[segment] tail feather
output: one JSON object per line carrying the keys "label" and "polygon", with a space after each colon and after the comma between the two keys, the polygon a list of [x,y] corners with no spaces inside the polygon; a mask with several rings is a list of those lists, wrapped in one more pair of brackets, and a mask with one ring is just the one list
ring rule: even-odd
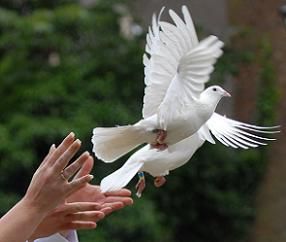
{"label": "tail feather", "polygon": [[108,163],[112,162],[127,153],[141,144],[145,142],[140,134],[140,133],[135,127],[131,125],[121,126],[109,128],[95,128],[93,131],[92,144],[93,142],[93,152],[95,153],[96,157]]}
{"label": "tail feather", "polygon": [[137,173],[140,170],[144,163],[139,161],[137,161],[131,160],[133,161],[128,160],[122,167],[106,177],[101,181],[100,187],[102,192],[113,191],[119,190],[120,189],[126,186]]}

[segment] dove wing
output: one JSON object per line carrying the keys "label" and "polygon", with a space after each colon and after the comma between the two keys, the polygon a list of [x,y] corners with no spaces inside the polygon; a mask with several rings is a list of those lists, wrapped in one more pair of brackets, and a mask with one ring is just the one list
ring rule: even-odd
{"label": "dove wing", "polygon": [[152,51],[146,52],[150,54],[150,59],[144,54],[145,76],[145,92],[143,110],[143,117],[146,118],[157,113],[159,114],[159,122],[161,127],[167,127],[166,123],[174,117],[180,114],[180,110],[184,103],[190,103],[194,99],[199,97],[200,93],[204,90],[205,84],[209,79],[209,76],[218,57],[222,54],[222,49],[223,43],[214,36],[210,36],[199,43],[190,14],[187,8],[184,5],[182,9],[184,19],[181,19],[173,10],[168,11],[174,23],[174,24],[157,20],[157,22],[153,20],[152,28],[150,28],[149,33],[152,32],[152,38],[148,37],[149,46],[153,47]]}
{"label": "dove wing", "polygon": [[264,137],[266,135],[281,132],[277,130],[280,126],[263,127],[249,124],[230,119],[216,113],[214,113],[211,117],[206,123],[211,132],[220,142],[226,146],[229,146],[233,148],[244,148],[242,149],[254,148],[263,145],[267,145],[266,141],[271,141],[276,139]]}
{"label": "dove wing", "polygon": [[152,116],[157,110],[158,106],[161,102],[165,94],[167,88],[164,87],[164,81],[172,78],[170,74],[164,70],[164,65],[166,57],[165,55],[163,56],[156,54],[160,48],[161,43],[159,35],[160,35],[159,19],[164,9],[164,6],[160,11],[158,19],[154,13],[152,20],[152,24],[149,28],[146,37],[146,41],[145,52],[143,56],[144,72],[145,77],[144,82],[146,86],[145,89],[145,93],[143,101],[143,107],[142,114],[144,118]]}
{"label": "dove wing", "polygon": [[180,21],[179,27],[169,23],[160,21],[160,16],[163,10],[163,8],[157,20],[154,14],[152,21],[152,25],[149,29],[146,39],[145,53],[143,57],[145,80],[145,91],[143,108],[142,112],[144,119],[157,113],[159,105],[161,104],[172,81],[176,74],[180,59],[191,49],[198,44],[198,40],[190,14],[186,6],[182,6],[182,10],[185,22],[181,19],[170,9],[170,16],[174,14],[177,16],[176,21]]}

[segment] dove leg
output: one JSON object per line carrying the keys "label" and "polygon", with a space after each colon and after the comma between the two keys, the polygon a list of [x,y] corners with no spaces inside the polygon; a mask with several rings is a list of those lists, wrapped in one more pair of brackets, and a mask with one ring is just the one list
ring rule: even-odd
{"label": "dove leg", "polygon": [[167,131],[160,129],[159,129],[157,133],[157,137],[156,140],[158,144],[165,144],[164,142],[167,136]]}
{"label": "dove leg", "polygon": [[136,191],[137,189],[136,196],[140,198],[144,189],[145,189],[146,184],[145,179],[144,172],[138,172],[139,179],[136,185]]}
{"label": "dove leg", "polygon": [[156,188],[163,186],[166,182],[166,178],[163,176],[159,176],[154,179],[154,183],[155,187],[158,187]]}
{"label": "dove leg", "polygon": [[151,145],[152,148],[155,148],[160,150],[164,150],[169,146],[165,143],[164,142],[167,136],[167,131],[161,129],[157,129],[153,131],[157,134],[157,135],[154,143],[152,144]]}

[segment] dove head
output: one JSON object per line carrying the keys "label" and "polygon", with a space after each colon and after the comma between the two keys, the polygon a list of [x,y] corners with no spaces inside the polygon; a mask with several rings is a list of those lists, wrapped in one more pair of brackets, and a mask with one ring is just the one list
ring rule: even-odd
{"label": "dove head", "polygon": [[231,97],[231,95],[229,93],[219,86],[211,86],[209,87],[201,93],[200,98],[201,101],[205,103],[210,103],[215,105],[216,106],[222,97]]}

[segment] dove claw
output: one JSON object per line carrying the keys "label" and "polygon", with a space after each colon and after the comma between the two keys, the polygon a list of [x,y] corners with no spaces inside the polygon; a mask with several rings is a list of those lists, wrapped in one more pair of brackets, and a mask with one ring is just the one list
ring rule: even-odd
{"label": "dove claw", "polygon": [[168,145],[166,144],[161,144],[155,143],[157,144],[152,144],[151,147],[157,149],[161,151],[167,149],[168,147]]}
{"label": "dove claw", "polygon": [[166,178],[163,176],[159,176],[154,179],[154,183],[155,187],[159,188],[159,187],[163,186],[166,182]]}
{"label": "dove claw", "polygon": [[153,142],[151,145],[151,147],[154,148],[161,150],[164,150],[169,147],[168,146],[165,142],[165,140],[167,136],[167,131],[161,129],[157,129],[153,131],[157,134],[154,144]]}

